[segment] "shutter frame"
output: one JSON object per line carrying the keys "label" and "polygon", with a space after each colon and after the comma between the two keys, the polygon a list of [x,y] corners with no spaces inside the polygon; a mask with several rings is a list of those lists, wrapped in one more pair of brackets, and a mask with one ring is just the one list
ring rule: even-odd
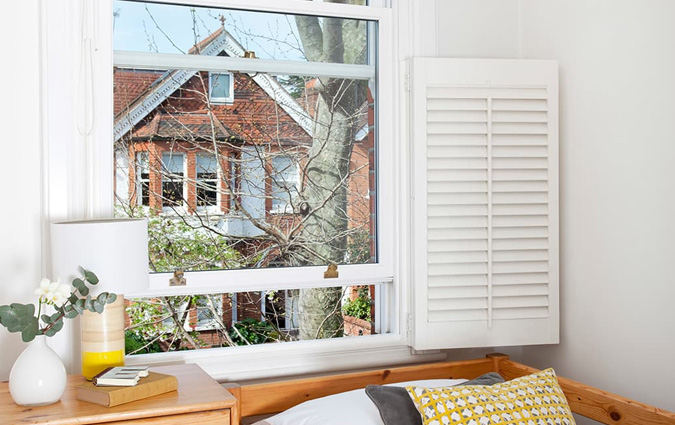
{"label": "shutter frame", "polygon": [[[411,344],[416,350],[559,343],[558,94],[558,70],[556,61],[472,59],[417,58],[411,61],[412,182],[412,333]],[[485,132],[485,146],[479,135]]]}

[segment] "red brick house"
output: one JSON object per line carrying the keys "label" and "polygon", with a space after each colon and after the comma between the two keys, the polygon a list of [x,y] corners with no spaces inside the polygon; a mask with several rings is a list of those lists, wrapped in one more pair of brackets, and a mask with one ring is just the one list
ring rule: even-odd
{"label": "red brick house", "polygon": [[[145,208],[156,213],[202,223],[234,238],[253,240],[264,233],[254,222],[269,223],[281,229],[290,227],[300,219],[295,198],[302,183],[303,159],[312,143],[313,120],[312,115],[316,80],[310,81],[300,99],[294,98],[275,77],[268,74],[218,73],[177,70],[165,71],[114,69],[114,129],[116,160],[116,195],[118,204],[130,209]],[[372,99],[359,113],[352,159],[353,173],[350,177],[348,211],[351,227],[367,230],[368,235],[374,235],[375,223],[371,218],[375,203],[373,115]],[[189,54],[243,56],[246,50],[222,27],[190,50]],[[259,311],[244,308],[238,299],[235,319],[260,316]],[[229,313],[231,300],[223,298],[223,319],[226,324],[233,319]]]}

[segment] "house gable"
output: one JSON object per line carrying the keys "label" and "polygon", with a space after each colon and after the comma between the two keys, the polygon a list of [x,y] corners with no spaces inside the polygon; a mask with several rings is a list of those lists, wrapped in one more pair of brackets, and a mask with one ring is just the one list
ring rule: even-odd
{"label": "house gable", "polygon": [[[114,131],[114,140],[119,140],[153,111],[175,92],[192,78],[197,75],[198,71],[190,70],[174,70],[165,72],[134,100],[125,107],[117,104],[121,102],[116,97]],[[294,120],[304,131],[311,138],[313,127],[313,122],[311,118],[292,96],[269,74],[249,74],[250,78]],[[224,53],[229,56],[244,57],[245,49],[222,27],[190,51],[205,55],[214,56]],[[126,97],[131,99],[131,95],[136,90],[128,90]]]}

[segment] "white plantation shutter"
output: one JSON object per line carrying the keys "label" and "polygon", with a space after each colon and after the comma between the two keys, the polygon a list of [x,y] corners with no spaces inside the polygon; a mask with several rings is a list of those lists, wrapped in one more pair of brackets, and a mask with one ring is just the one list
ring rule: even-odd
{"label": "white plantation shutter", "polygon": [[412,345],[417,349],[473,347],[558,343],[558,159],[557,152],[558,112],[557,63],[549,61],[446,59],[414,59],[412,66],[413,165],[413,253],[413,286]]}

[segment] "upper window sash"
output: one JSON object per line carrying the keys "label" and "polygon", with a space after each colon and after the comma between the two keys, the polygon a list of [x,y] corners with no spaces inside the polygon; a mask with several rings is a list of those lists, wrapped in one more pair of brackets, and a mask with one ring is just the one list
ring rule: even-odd
{"label": "upper window sash", "polygon": [[[365,64],[367,65],[259,59],[253,60],[247,58],[218,56],[190,55],[171,53],[153,53],[115,50],[113,59],[115,66],[122,68],[151,69],[171,69],[198,70],[216,72],[231,72],[264,73],[272,75],[296,75],[301,76],[342,78],[366,80],[377,78],[376,63]],[[269,13],[280,13],[310,15],[321,17],[334,17],[370,21],[375,28],[370,28],[369,33],[376,34],[376,39],[370,44],[377,47],[380,62],[382,58],[384,43],[390,44],[388,39],[383,40],[383,34],[392,35],[389,23],[391,16],[391,10],[383,7],[367,7],[355,5],[294,0],[182,0],[180,5],[197,6]],[[165,1],[151,0],[144,3],[169,3]]]}
{"label": "upper window sash", "polygon": [[378,21],[391,14],[391,10],[385,7],[385,0],[367,0],[372,4],[368,5],[377,7],[366,7],[357,5],[300,0],[181,0],[177,2],[169,2],[165,0],[129,0],[147,3],[179,3],[183,5],[217,8],[224,8],[240,10],[295,14],[300,13],[304,15],[332,17],[355,19],[364,19]]}

